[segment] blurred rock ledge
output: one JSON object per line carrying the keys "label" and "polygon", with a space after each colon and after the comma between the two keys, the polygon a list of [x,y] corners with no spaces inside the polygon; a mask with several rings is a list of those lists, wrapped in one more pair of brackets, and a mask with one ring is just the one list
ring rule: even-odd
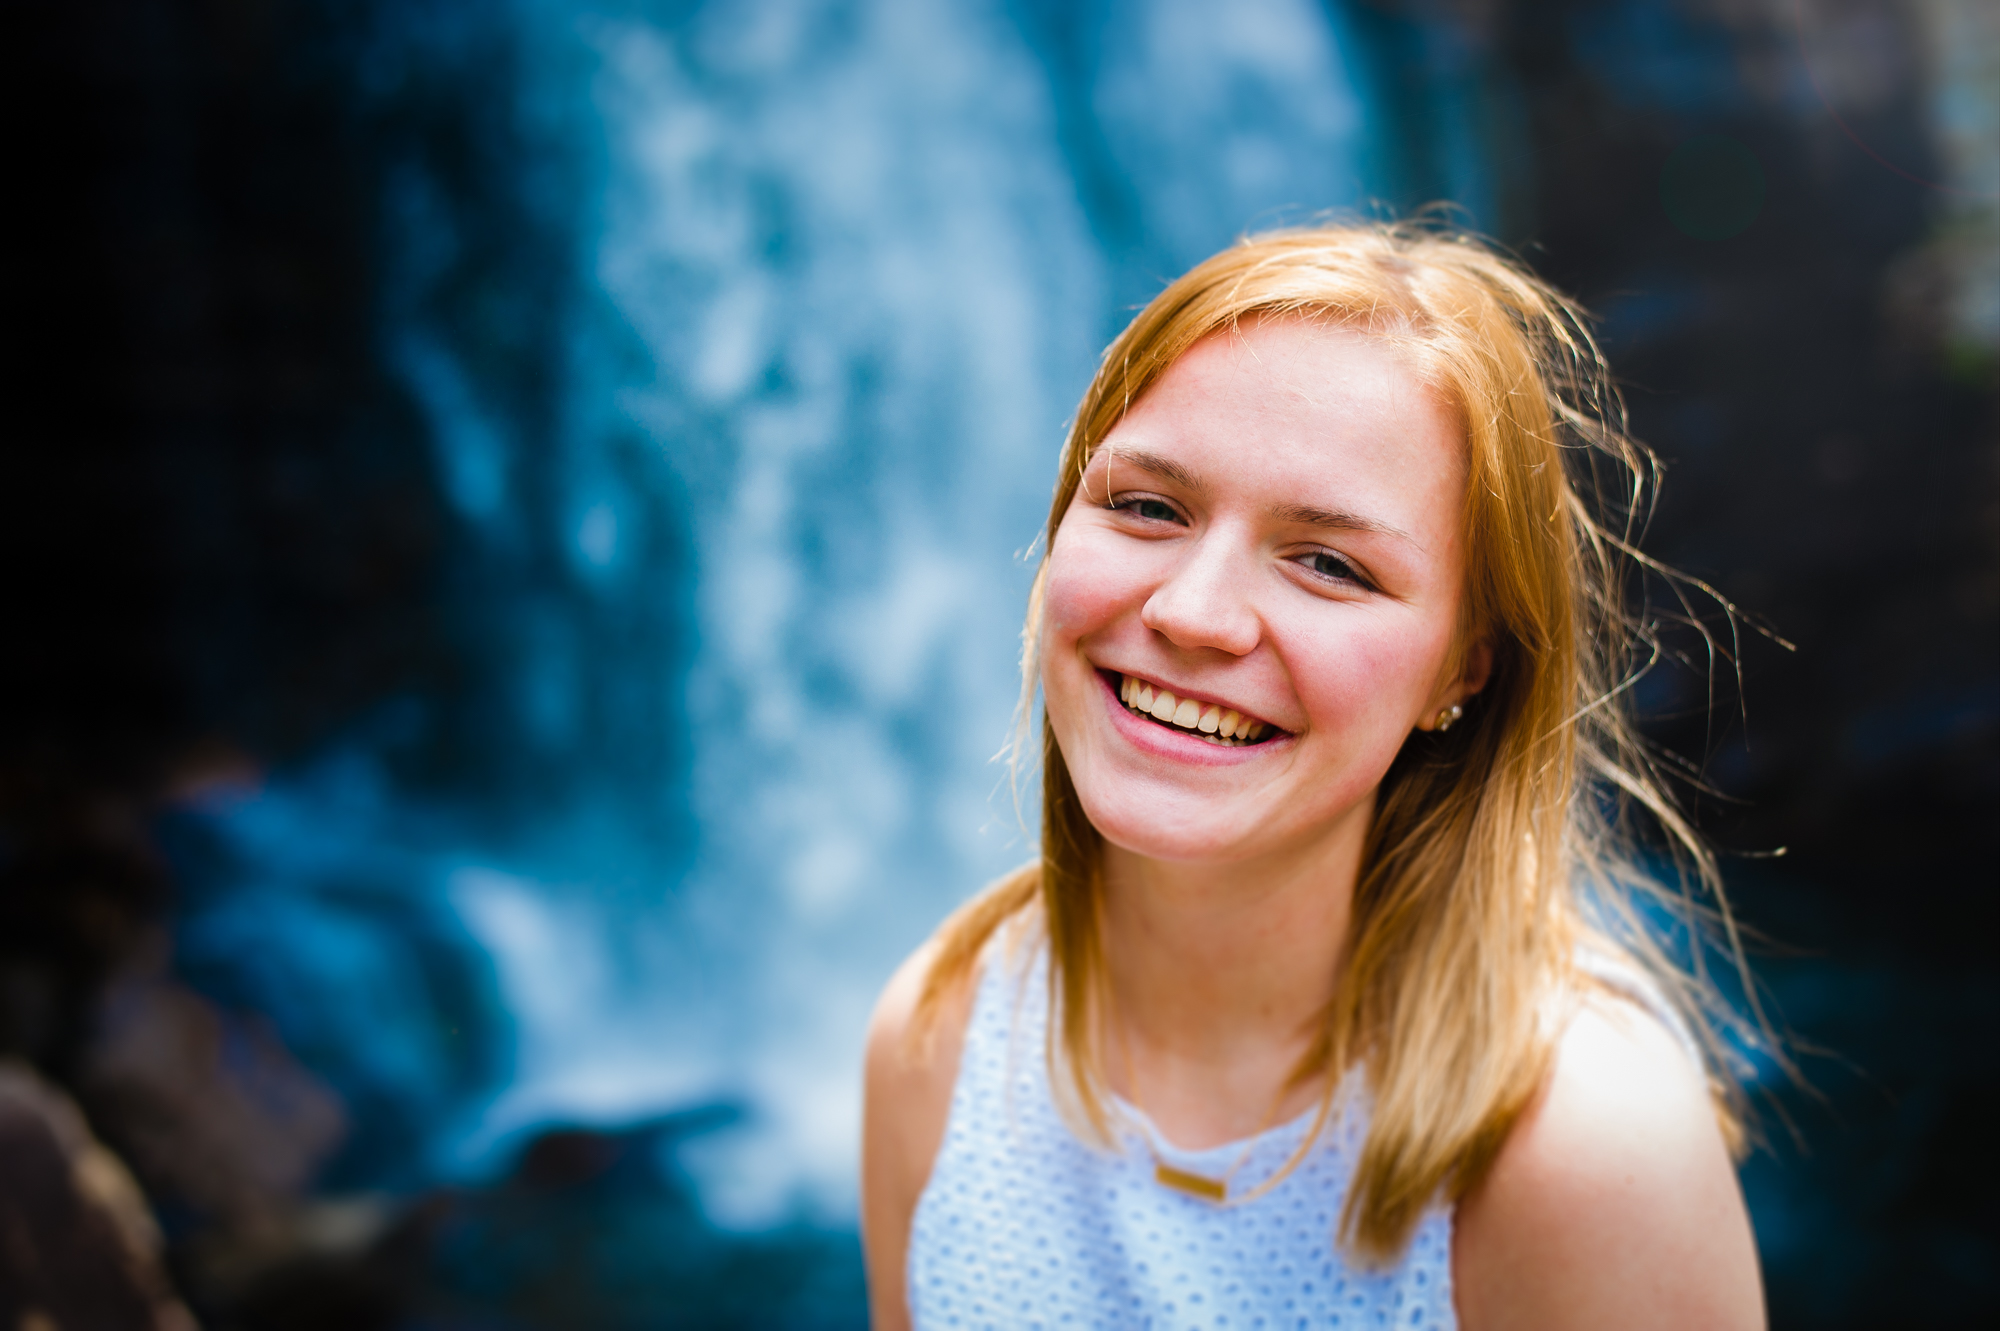
{"label": "blurred rock ledge", "polygon": [[196,1324],[173,1291],[163,1267],[161,1235],[143,1196],[126,1167],[94,1136],[74,1102],[24,1062],[0,1058],[0,1325],[25,1331],[194,1331]]}

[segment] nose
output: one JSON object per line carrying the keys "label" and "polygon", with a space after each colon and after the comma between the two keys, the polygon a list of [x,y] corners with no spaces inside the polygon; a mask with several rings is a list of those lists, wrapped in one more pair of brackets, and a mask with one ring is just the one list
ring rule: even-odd
{"label": "nose", "polygon": [[1185,554],[1143,604],[1140,622],[1184,650],[1213,649],[1238,657],[1250,654],[1261,638],[1261,622],[1252,601],[1255,559],[1246,542],[1224,526],[1212,527],[1184,548]]}

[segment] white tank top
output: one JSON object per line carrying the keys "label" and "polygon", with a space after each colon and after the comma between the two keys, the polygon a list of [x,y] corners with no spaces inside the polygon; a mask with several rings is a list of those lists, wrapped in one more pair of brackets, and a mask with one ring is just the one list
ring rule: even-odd
{"label": "white tank top", "polygon": [[1115,1153],[1079,1141],[1055,1107],[1047,1074],[1048,1007],[1046,950],[1038,946],[1011,964],[1002,946],[986,952],[942,1144],[915,1214],[907,1264],[909,1306],[916,1327],[1378,1328],[1456,1329],[1450,1278],[1452,1213],[1441,1201],[1426,1212],[1401,1258],[1379,1269],[1350,1265],[1334,1235],[1368,1117],[1360,1096],[1342,1095],[1346,1107],[1321,1135],[1304,1161],[1265,1195],[1225,1208],[1157,1182],[1146,1137],[1166,1164],[1215,1179],[1231,1172],[1231,1192],[1239,1195],[1278,1172],[1313,1125],[1311,1113],[1245,1141],[1199,1151],[1174,1149],[1132,1105],[1116,1106],[1127,1122]]}

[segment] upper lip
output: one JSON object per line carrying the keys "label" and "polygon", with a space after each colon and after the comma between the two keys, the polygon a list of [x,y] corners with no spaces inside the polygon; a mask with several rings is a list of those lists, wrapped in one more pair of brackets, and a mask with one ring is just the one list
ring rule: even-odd
{"label": "upper lip", "polygon": [[1105,667],[1107,673],[1117,677],[1127,677],[1137,679],[1158,691],[1163,690],[1172,694],[1176,699],[1192,701],[1204,706],[1211,705],[1236,712],[1245,719],[1262,723],[1281,733],[1289,733],[1285,728],[1268,719],[1233,702],[1192,690],[1184,690],[1180,687],[1137,672],[1120,670],[1112,667]]}

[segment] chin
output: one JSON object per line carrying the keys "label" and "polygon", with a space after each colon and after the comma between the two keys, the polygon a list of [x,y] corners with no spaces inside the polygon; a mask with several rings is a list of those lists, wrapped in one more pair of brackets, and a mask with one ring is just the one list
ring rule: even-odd
{"label": "chin", "polygon": [[1180,800],[1158,798],[1158,791],[1130,791],[1124,798],[1094,799],[1079,785],[1079,797],[1087,818],[1107,842],[1135,855],[1154,860],[1185,863],[1236,861],[1251,857],[1268,843],[1269,829],[1254,827],[1254,818],[1204,801],[1198,809],[1179,808]]}
{"label": "chin", "polygon": [[1317,785],[1310,800],[1295,786],[1282,782],[1231,791],[1189,789],[1182,784],[1088,763],[1081,770],[1071,767],[1072,782],[1086,817],[1106,842],[1132,854],[1160,862],[1225,864],[1291,854],[1313,854],[1315,845],[1344,839],[1343,830],[1354,817],[1373,818],[1375,784],[1353,771]]}

